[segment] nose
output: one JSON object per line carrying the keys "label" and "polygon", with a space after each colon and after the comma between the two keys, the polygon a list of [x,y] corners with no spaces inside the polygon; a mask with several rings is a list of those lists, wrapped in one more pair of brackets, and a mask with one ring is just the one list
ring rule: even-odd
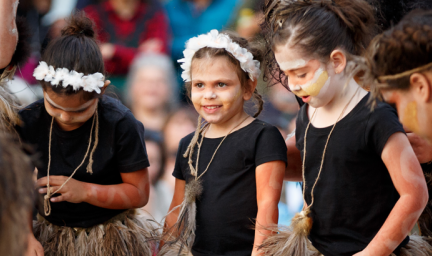
{"label": "nose", "polygon": [[216,98],[216,94],[214,92],[213,88],[206,88],[206,90],[204,94],[205,99],[212,99]]}
{"label": "nose", "polygon": [[296,91],[301,89],[301,86],[297,84],[295,80],[291,79],[288,80],[288,85],[291,91]]}
{"label": "nose", "polygon": [[72,121],[72,116],[65,112],[64,112],[60,114],[60,120],[64,122],[68,122]]}

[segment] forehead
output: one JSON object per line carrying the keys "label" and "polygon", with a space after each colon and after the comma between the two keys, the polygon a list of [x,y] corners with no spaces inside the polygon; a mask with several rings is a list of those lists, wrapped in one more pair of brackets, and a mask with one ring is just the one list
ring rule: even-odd
{"label": "forehead", "polygon": [[68,95],[61,95],[56,93],[51,90],[47,90],[45,91],[44,92],[44,96],[45,100],[49,102],[54,107],[62,109],[66,111],[75,111],[82,110],[88,107],[93,104],[96,100],[97,99],[93,99],[86,101],[85,101],[80,93],[76,94]]}
{"label": "forehead", "polygon": [[283,71],[291,70],[299,68],[306,66],[308,61],[312,59],[312,57],[303,55],[298,48],[299,47],[290,47],[287,45],[279,45],[275,47],[275,57],[280,67]]}
{"label": "forehead", "polygon": [[204,81],[206,80],[210,81],[222,79],[239,79],[237,73],[237,68],[234,64],[229,61],[227,57],[219,56],[221,57],[207,57],[200,59],[194,59],[192,63],[191,74],[192,80],[200,80]]}

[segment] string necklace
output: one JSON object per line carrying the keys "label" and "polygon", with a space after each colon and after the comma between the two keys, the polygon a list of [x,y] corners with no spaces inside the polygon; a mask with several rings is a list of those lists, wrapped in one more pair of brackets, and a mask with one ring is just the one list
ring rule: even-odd
{"label": "string necklace", "polygon": [[230,134],[238,127],[250,117],[248,116],[244,119],[227,133],[221,141],[216,149],[213,154],[211,159],[208,164],[205,170],[198,176],[198,167],[200,155],[201,147],[202,146],[205,135],[205,134],[210,126],[209,124],[206,124],[203,128],[202,136],[200,142],[197,143],[198,147],[197,157],[196,162],[196,166],[197,167],[193,168],[192,163],[192,154],[189,154],[189,162],[190,168],[192,165],[191,172],[192,176],[194,176],[195,180],[196,181],[197,181],[208,171],[209,167],[213,160],[218,150],[221,146],[224,141],[228,136]]}
{"label": "string necklace", "polygon": [[[311,191],[311,204],[307,206],[305,210],[303,210],[300,214],[304,217],[309,218],[308,216],[310,212],[310,210],[314,202],[314,190],[317,184],[319,179],[322,172],[324,160],[329,141],[337,123],[339,122],[348,106],[357,93],[360,88],[361,87],[358,87],[353,95],[345,106],[338,118],[337,120],[334,124],[329,134],[323,151],[322,158],[318,175],[315,181]],[[305,170],[306,150],[306,146],[307,134],[311,123],[317,111],[317,109],[315,109],[305,131],[304,142],[303,163],[302,167],[303,189],[303,198],[305,201],[305,191],[306,185]],[[309,233],[312,224],[310,220],[309,222],[310,224],[308,228],[307,233]]]}
{"label": "string necklace", "polygon": [[[82,166],[90,151],[90,147],[92,142],[93,129],[95,124],[95,119],[98,124],[98,112],[96,108],[96,110],[93,119],[91,128],[90,132],[90,136],[88,145],[87,150],[84,157],[82,161],[79,165],[68,178],[57,190],[52,193],[51,192],[49,180],[50,180],[50,176],[51,154],[52,134],[52,130],[54,121],[54,117],[52,117],[52,119],[50,127],[49,140],[49,156],[47,172],[47,193],[44,197],[44,210],[45,216],[49,216],[51,212],[50,200],[51,196],[55,194],[62,189],[65,184],[70,180],[81,166]],[[87,172],[91,172],[91,170],[87,169]],[[92,162],[92,159],[89,160]]]}

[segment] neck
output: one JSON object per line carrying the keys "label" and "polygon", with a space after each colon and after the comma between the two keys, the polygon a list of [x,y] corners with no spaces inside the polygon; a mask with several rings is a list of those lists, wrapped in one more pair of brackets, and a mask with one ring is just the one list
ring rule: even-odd
{"label": "neck", "polygon": [[221,137],[227,135],[230,131],[234,131],[233,128],[235,128],[235,130],[239,129],[247,125],[250,122],[242,122],[249,116],[242,108],[242,111],[241,111],[232,117],[228,120],[222,123],[215,124],[211,124],[207,131],[205,135],[205,137],[212,138],[216,138]]}
{"label": "neck", "polygon": [[132,18],[133,17],[138,6],[140,1],[138,0],[110,0],[110,2],[114,10],[120,18],[124,20],[128,20]]}
{"label": "neck", "polygon": [[[338,91],[330,102],[324,106],[318,109],[322,113],[328,113],[339,112],[343,110],[343,109],[350,100],[353,95],[357,90],[359,86],[354,79],[351,79],[345,87],[345,82],[343,85]],[[360,87],[359,91],[361,90],[367,93],[366,91],[361,88]],[[353,98],[352,102],[356,102],[355,98],[354,100]]]}
{"label": "neck", "polygon": [[131,109],[136,119],[140,121],[144,124],[146,129],[154,130],[159,132],[162,128],[165,122],[168,115],[168,113],[163,109],[158,108],[154,109],[149,109],[134,107],[131,108]]}
{"label": "neck", "polygon": [[194,3],[195,3],[195,7],[199,10],[203,10],[207,8],[210,4],[211,0],[195,0]]}

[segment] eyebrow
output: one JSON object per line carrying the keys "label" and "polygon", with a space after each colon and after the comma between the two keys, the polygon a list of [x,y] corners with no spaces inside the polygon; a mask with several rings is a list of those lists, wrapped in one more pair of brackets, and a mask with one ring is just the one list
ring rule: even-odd
{"label": "eyebrow", "polygon": [[71,112],[79,112],[85,110],[89,108],[91,104],[91,101],[89,101],[83,104],[81,107],[77,108],[64,108],[58,105],[52,101],[46,93],[44,95],[47,101],[52,107],[66,111]]}

